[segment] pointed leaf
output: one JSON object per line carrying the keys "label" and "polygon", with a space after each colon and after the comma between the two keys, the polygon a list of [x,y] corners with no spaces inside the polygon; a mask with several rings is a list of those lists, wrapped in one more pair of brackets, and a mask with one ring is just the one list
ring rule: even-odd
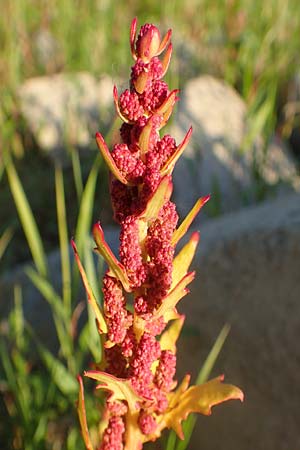
{"label": "pointed leaf", "polygon": [[104,316],[98,303],[97,302],[91,287],[87,278],[86,272],[85,271],[80,260],[75,242],[72,239],[71,242],[74,252],[75,257],[84,286],[88,297],[88,301],[92,308],[96,318],[98,325],[98,329],[100,333],[107,333],[107,325],[105,321]]}
{"label": "pointed leaf", "polygon": [[128,182],[126,179],[121,173],[118,168],[102,136],[99,132],[97,132],[95,138],[96,136],[96,142],[99,149],[108,167],[115,177],[117,179],[122,183],[124,184],[128,184]]}
{"label": "pointed leaf", "polygon": [[172,54],[173,46],[172,48],[172,43],[170,43],[164,56],[162,61],[162,65],[163,71],[161,77],[164,77],[168,69],[170,62]]}
{"label": "pointed leaf", "polygon": [[166,322],[166,313],[175,309],[176,311],[176,306],[180,299],[189,293],[189,289],[186,286],[193,280],[195,276],[195,272],[190,272],[185,276],[167,296],[163,299],[161,304],[155,313],[154,312],[153,318],[158,318],[164,315],[164,319]]}
{"label": "pointed leaf", "polygon": [[138,409],[136,403],[143,400],[143,399],[137,395],[133,388],[128,380],[119,378],[101,371],[88,371],[84,372],[85,377],[86,376],[100,382],[96,389],[103,389],[111,392],[110,401],[114,401],[118,400],[122,401],[125,400],[128,404],[128,406],[131,411],[135,411]]}
{"label": "pointed leaf", "polygon": [[189,142],[192,132],[192,128],[191,126],[187,133],[182,142],[177,148],[175,152],[173,154],[165,164],[161,170],[161,175],[163,176],[172,172],[177,161],[187,146]]}
{"label": "pointed leaf", "polygon": [[169,108],[173,108],[177,100],[177,94],[179,91],[180,90],[176,89],[172,91],[171,92],[166,99],[162,104],[156,111],[157,114],[162,115],[168,111],[171,109]]}
{"label": "pointed leaf", "polygon": [[114,86],[113,91],[113,95],[115,107],[117,113],[121,120],[127,123],[131,123],[130,122],[122,113],[120,109],[119,104],[118,93],[117,88],[118,87]]}
{"label": "pointed leaf", "polygon": [[171,288],[172,290],[183,277],[184,277],[188,270],[194,256],[199,240],[199,233],[195,231],[192,235],[189,241],[181,250],[174,259],[173,263],[172,282]]}
{"label": "pointed leaf", "polygon": [[172,34],[172,30],[170,29],[169,29],[164,37],[161,42],[158,50],[156,56],[158,56],[164,51],[168,44],[171,38]]}
{"label": "pointed leaf", "polygon": [[177,389],[176,390],[176,391],[169,393],[169,408],[171,409],[175,407],[178,403],[180,398],[184,392],[188,389],[191,377],[191,375],[190,374],[186,374],[183,379],[181,383]]}
{"label": "pointed leaf", "polygon": [[35,264],[40,275],[47,276],[48,271],[46,254],[38,227],[38,226],[19,177],[14,164],[10,156],[9,152],[5,152],[5,166],[9,184],[23,230],[25,235]]}
{"label": "pointed leaf", "polygon": [[87,450],[93,450],[93,448],[90,437],[87,423],[86,414],[84,395],[84,391],[83,384],[81,376],[77,377],[79,384],[79,391],[77,409],[80,424],[82,436]]}
{"label": "pointed leaf", "polygon": [[141,158],[145,163],[145,155],[147,152],[149,148],[149,144],[152,130],[153,126],[153,118],[155,118],[155,114],[149,118],[149,119],[147,123],[143,128],[141,134],[140,134],[138,143],[140,150]]}
{"label": "pointed leaf", "polygon": [[122,283],[123,287],[127,292],[131,292],[130,282],[127,275],[126,271],[124,267],[117,259],[110,248],[105,240],[103,231],[99,221],[93,227],[93,234],[97,247],[98,251],[105,260],[116,278]]}
{"label": "pointed leaf", "polygon": [[207,202],[210,198],[210,195],[206,195],[208,196],[202,197],[196,202],[194,206],[185,218],[178,228],[173,234],[171,243],[175,246],[179,241],[185,234],[189,228],[194,219],[201,209]]}
{"label": "pointed leaf", "polygon": [[7,228],[3,233],[0,238],[0,259],[1,259],[12,238],[13,234],[13,232],[11,228]]}
{"label": "pointed leaf", "polygon": [[132,20],[130,30],[130,41],[131,53],[134,60],[138,59],[137,58],[135,50],[135,43],[137,24],[137,19],[136,17]]}
{"label": "pointed leaf", "polygon": [[140,215],[139,218],[144,220],[148,222],[149,221],[156,218],[161,208],[170,197],[172,192],[173,186],[170,177],[166,175],[160,182],[158,187],[152,196],[149,200],[145,209]]}
{"label": "pointed leaf", "polygon": [[176,343],[179,336],[186,316],[182,315],[178,319],[174,320],[169,327],[162,335],[160,339],[160,344],[161,350],[169,350],[173,352],[174,353],[176,353]]}
{"label": "pointed leaf", "polygon": [[176,406],[165,414],[164,420],[168,428],[173,428],[174,430],[181,439],[184,439],[181,422],[186,419],[189,414],[195,412],[210,416],[212,407],[225,401],[232,399],[238,399],[242,401],[244,397],[242,391],[238,388],[232,385],[222,383],[224,376],[220,376],[204,384],[196,386],[193,386],[188,389],[178,398],[178,402]]}

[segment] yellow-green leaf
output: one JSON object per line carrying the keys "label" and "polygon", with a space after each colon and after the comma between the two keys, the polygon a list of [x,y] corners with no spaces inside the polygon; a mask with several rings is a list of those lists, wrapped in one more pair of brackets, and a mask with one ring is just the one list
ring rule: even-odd
{"label": "yellow-green leaf", "polygon": [[177,161],[187,146],[189,142],[192,132],[192,128],[191,126],[187,133],[180,145],[178,146],[176,150],[165,164],[161,170],[161,175],[164,176],[171,173],[172,172]]}
{"label": "yellow-green leaf", "polygon": [[95,240],[97,247],[98,251],[106,261],[110,269],[113,273],[116,278],[122,283],[123,287],[127,292],[131,292],[131,286],[126,271],[124,267],[117,259],[110,248],[105,240],[103,231],[101,226],[98,221],[93,227],[93,236]]}
{"label": "yellow-green leaf", "polygon": [[242,401],[244,397],[242,391],[235,386],[228,384],[222,384],[224,377],[220,376],[201,385],[191,387],[184,392],[179,397],[176,405],[166,413],[164,419],[165,425],[169,428],[173,428],[179,437],[179,438],[184,439],[181,422],[185,420],[190,413],[199,413],[210,416],[212,407],[225,401],[233,399],[238,399]]}
{"label": "yellow-green leaf", "polygon": [[80,424],[82,436],[87,450],[93,450],[93,448],[90,437],[87,423],[85,405],[83,384],[81,376],[78,376],[79,387],[79,391],[77,409]]}
{"label": "yellow-green leaf", "polygon": [[171,243],[175,246],[184,235],[187,231],[194,219],[201,209],[207,202],[210,198],[210,195],[206,195],[208,196],[202,197],[197,201],[192,209],[185,218],[181,224],[178,228],[173,234]]}
{"label": "yellow-green leaf", "polygon": [[164,320],[166,321],[166,315],[169,311],[176,310],[176,306],[180,299],[189,293],[187,286],[194,278],[196,272],[191,272],[186,274],[183,278],[169,294],[163,299],[161,304],[152,317],[157,318],[164,316]]}
{"label": "yellow-green leaf", "polygon": [[110,401],[114,401],[118,400],[122,401],[125,400],[128,404],[129,409],[132,411],[137,411],[137,402],[141,402],[143,399],[137,395],[133,388],[128,380],[119,378],[107,373],[99,371],[85,371],[84,375],[95,380],[99,381],[100,383],[97,387],[97,389],[103,389],[111,392]]}
{"label": "yellow-green leaf", "polygon": [[181,250],[174,259],[173,263],[172,282],[171,289],[173,289],[178,283],[186,274],[188,270],[194,256],[199,240],[200,236],[198,232],[194,232],[189,241]]}
{"label": "yellow-green leaf", "polygon": [[124,176],[122,175],[117,166],[106,144],[102,135],[98,132],[97,132],[95,138],[96,136],[96,142],[99,149],[108,167],[112,173],[120,182],[124,184],[128,184],[128,182]]}
{"label": "yellow-green leaf", "polygon": [[170,197],[171,196],[173,187],[170,176],[165,176],[160,182],[156,190],[152,196],[148,201],[145,210],[140,214],[139,218],[144,220],[149,221],[157,217],[158,213],[161,208]]}
{"label": "yellow-green leaf", "polygon": [[185,315],[181,315],[178,319],[174,320],[168,328],[162,335],[160,339],[160,344],[161,350],[169,350],[173,352],[174,353],[176,353],[176,343],[179,336],[185,319]]}
{"label": "yellow-green leaf", "polygon": [[88,300],[92,308],[96,318],[98,325],[98,329],[100,333],[107,333],[107,325],[105,321],[104,316],[98,303],[97,302],[89,282],[85,271],[80,260],[75,242],[72,240],[71,242],[74,252],[75,257],[79,270],[88,298]]}

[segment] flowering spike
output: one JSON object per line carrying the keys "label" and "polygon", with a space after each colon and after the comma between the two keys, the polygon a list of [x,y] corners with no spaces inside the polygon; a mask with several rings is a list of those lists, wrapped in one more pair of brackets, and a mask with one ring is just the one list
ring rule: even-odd
{"label": "flowering spike", "polygon": [[178,146],[176,150],[165,164],[161,170],[161,175],[163,176],[166,174],[171,174],[177,161],[187,146],[191,137],[192,133],[192,127],[190,127],[186,135],[180,145]]}
{"label": "flowering spike", "polygon": [[71,239],[71,244],[73,248],[74,254],[82,279],[88,298],[88,300],[92,308],[96,318],[99,332],[100,334],[107,333],[107,326],[103,314],[99,305],[96,300],[83,267],[78,254],[77,248],[75,242]]}
{"label": "flowering spike", "polygon": [[[172,52],[171,29],[161,41],[159,29],[153,24],[144,24],[137,35],[137,19],[134,18],[130,28],[130,47],[134,62],[131,71],[129,88],[118,94],[117,88],[112,89],[116,110],[123,122],[120,131],[121,142],[116,143],[110,152],[101,134],[96,134],[97,145],[111,172],[110,181],[110,191],[114,216],[120,227],[119,261],[105,240],[103,231],[99,222],[93,226],[93,236],[97,246],[96,250],[102,255],[108,265],[102,284],[103,298],[103,312],[97,304],[77,252],[76,245],[72,243],[81,276],[98,323],[103,357],[96,370],[85,372],[86,376],[99,382],[98,389],[110,392],[105,399],[104,412],[100,427],[100,441],[97,445],[98,450],[141,450],[144,443],[157,439],[165,428],[172,428],[183,438],[181,423],[191,411],[208,414],[214,405],[231,398],[242,398],[242,392],[237,388],[221,383],[222,377],[200,386],[189,387],[190,375],[186,376],[178,388],[175,378],[176,364],[176,343],[184,322],[184,317],[177,312],[177,304],[189,291],[188,285],[194,280],[195,273],[189,271],[199,240],[199,233],[193,233],[185,246],[175,256],[175,246],[187,231],[196,215],[210,196],[200,198],[177,229],[178,216],[175,205],[171,200],[172,188],[172,172],[176,162],[188,144],[192,131],[191,127],[182,142],[177,146],[174,138],[168,134],[161,136],[159,131],[166,125],[178,99],[178,90],[171,91],[162,78],[168,68]],[[81,381],[78,411],[84,440],[88,450],[92,450],[86,423],[82,383]],[[158,57],[164,51],[164,57]]]}
{"label": "flowering spike", "polygon": [[162,77],[165,75],[168,69],[170,62],[172,54],[173,48],[171,43],[170,43],[165,54],[162,62],[162,66],[163,70],[162,73]]}
{"label": "flowering spike", "polygon": [[132,21],[130,29],[130,41],[131,53],[134,60],[137,60],[137,56],[135,50],[136,29],[137,27],[137,18],[134,18]]}
{"label": "flowering spike", "polygon": [[97,247],[98,251],[105,260],[109,266],[114,275],[122,284],[124,288],[127,292],[131,292],[131,286],[127,275],[124,266],[120,263],[119,263],[108,245],[105,240],[103,231],[99,221],[93,226],[93,234]]}
{"label": "flowering spike", "polygon": [[174,233],[172,237],[172,245],[176,246],[176,245],[188,230],[191,224],[203,206],[209,201],[210,197],[210,195],[209,195],[202,197],[197,201],[192,209],[185,218],[181,224],[178,228]]}
{"label": "flowering spike", "polygon": [[125,184],[128,184],[128,182],[124,176],[122,175],[117,166],[111,155],[102,135],[98,132],[96,134],[96,139],[97,145],[107,165],[117,180],[118,179],[121,183]]}

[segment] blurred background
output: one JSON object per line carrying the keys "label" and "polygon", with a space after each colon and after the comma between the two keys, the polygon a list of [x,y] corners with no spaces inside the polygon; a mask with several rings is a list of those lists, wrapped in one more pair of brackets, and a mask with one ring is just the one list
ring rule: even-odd
{"label": "blurred background", "polygon": [[[100,358],[98,340],[91,313],[85,310],[84,299],[69,250],[69,238],[74,236],[98,298],[101,297],[98,282],[103,263],[94,261],[89,233],[92,223],[100,218],[114,240],[107,184],[107,172],[96,150],[93,133],[100,130],[110,143],[118,126],[112,103],[112,88],[116,83],[120,90],[126,86],[132,61],[129,45],[129,27],[133,17],[138,17],[138,25],[151,21],[164,33],[172,27],[173,56],[166,79],[171,89],[180,88],[182,102],[168,128],[179,140],[191,122],[195,130],[190,152],[175,176],[175,194],[181,214],[185,214],[199,195],[214,194],[202,221],[221,218],[225,214],[298,192],[300,184],[300,0],[167,0],[160,2],[134,0],[122,1],[96,0],[0,0],[0,288],[1,339],[0,388],[0,446],[4,449],[83,449],[78,430],[74,405],[77,393],[76,374],[81,372],[91,358]],[[88,412],[94,435],[99,414],[91,394],[87,392]],[[187,176],[191,181],[184,189],[180,183]]]}

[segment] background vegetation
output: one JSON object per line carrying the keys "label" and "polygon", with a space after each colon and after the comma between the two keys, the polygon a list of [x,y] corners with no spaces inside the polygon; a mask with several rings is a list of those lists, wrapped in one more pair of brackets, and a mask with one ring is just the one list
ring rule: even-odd
{"label": "background vegetation", "polygon": [[[104,0],[0,0],[0,255],[1,261],[0,274],[12,268],[15,264],[32,258],[35,264],[26,272],[50,305],[60,350],[55,358],[36,336],[24,319],[22,309],[22,293],[20,287],[15,287],[15,308],[9,319],[1,321],[0,364],[0,416],[8,418],[0,424],[0,448],[23,449],[81,449],[82,445],[78,434],[74,408],[77,386],[73,380],[91,354],[96,357],[98,344],[92,319],[86,314],[82,325],[77,330],[79,289],[78,276],[69,258],[69,238],[74,235],[99,299],[100,295],[97,280],[100,269],[93,261],[88,233],[92,222],[98,215],[103,196],[105,176],[95,152],[82,161],[75,155],[69,168],[63,170],[53,167],[38,151],[19,112],[17,91],[22,82],[30,77],[63,72],[88,71],[97,76],[107,73],[114,78],[127,78],[131,59],[128,43],[129,24],[135,15],[140,23],[153,22],[162,30],[173,28],[174,55],[168,80],[173,88],[182,86],[188,78],[204,73],[210,73],[224,79],[238,90],[248,105],[251,138],[260,133],[266,142],[276,130],[288,139],[290,131],[297,126],[297,103],[291,102],[288,93],[300,75],[300,0],[220,0],[167,0],[160,2],[133,0],[124,1]],[[46,252],[60,246],[63,287],[61,292],[54,291],[47,267]],[[53,42],[55,50],[49,59],[42,57],[39,44],[41,36]],[[96,423],[98,411],[90,407],[92,422]],[[40,358],[32,358],[36,351]],[[92,396],[86,400],[92,404]]]}

